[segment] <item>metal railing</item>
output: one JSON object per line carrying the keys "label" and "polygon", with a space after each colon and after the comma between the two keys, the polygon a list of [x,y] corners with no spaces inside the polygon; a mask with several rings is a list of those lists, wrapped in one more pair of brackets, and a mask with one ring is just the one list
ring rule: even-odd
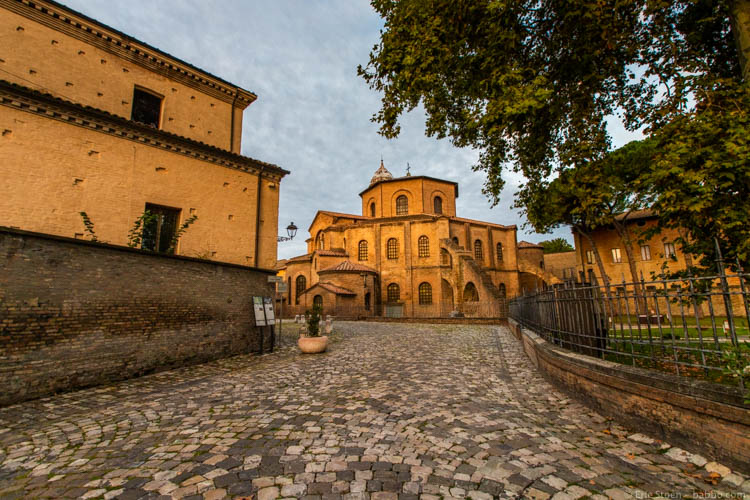
{"label": "metal railing", "polygon": [[514,298],[509,304],[509,316],[555,345],[587,355],[641,367],[662,370],[682,376],[696,377],[723,383],[737,383],[744,388],[742,377],[726,373],[727,363],[732,362],[741,367],[750,364],[750,295],[749,290],[750,274],[725,274],[721,266],[719,275],[654,281],[624,282],[608,285],[566,283],[557,287]]}

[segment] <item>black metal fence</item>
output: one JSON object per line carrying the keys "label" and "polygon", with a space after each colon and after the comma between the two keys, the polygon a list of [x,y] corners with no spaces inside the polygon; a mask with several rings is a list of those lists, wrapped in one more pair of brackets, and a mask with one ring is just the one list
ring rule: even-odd
{"label": "black metal fence", "polygon": [[580,353],[613,361],[726,383],[735,383],[744,388],[742,372],[744,367],[745,381],[750,380],[750,325],[747,320],[750,313],[749,274],[725,274],[723,270],[716,276],[653,281],[623,282],[608,286],[570,283],[513,299],[509,304],[509,316],[555,345]]}

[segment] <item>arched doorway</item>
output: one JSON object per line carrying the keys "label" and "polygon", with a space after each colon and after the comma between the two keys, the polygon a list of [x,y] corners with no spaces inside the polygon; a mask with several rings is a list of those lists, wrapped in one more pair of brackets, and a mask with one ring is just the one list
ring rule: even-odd
{"label": "arched doorway", "polygon": [[441,300],[443,307],[444,312],[450,312],[455,310],[454,296],[453,289],[452,285],[445,279],[441,279]]}

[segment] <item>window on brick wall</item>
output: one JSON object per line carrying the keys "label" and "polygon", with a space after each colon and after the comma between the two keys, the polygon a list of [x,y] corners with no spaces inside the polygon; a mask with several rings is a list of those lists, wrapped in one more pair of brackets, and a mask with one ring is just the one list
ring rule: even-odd
{"label": "window on brick wall", "polygon": [[396,215],[408,215],[408,198],[404,195],[399,195],[396,200]]}
{"label": "window on brick wall", "polygon": [[143,228],[141,244],[143,249],[162,253],[174,253],[176,243],[174,240],[176,234],[180,211],[179,209],[150,204],[146,204],[145,209],[151,216],[146,218]]}
{"label": "window on brick wall", "polygon": [[392,283],[387,286],[387,302],[391,303],[400,302],[400,289],[399,285],[395,283]]}
{"label": "window on brick wall", "polygon": [[374,202],[370,204],[370,216],[374,218],[376,215],[376,206]]}
{"label": "window on brick wall", "polygon": [[306,280],[305,276],[301,275],[296,278],[295,303],[298,306],[300,302],[300,296],[306,288]]}
{"label": "window on brick wall", "polygon": [[586,253],[586,258],[587,264],[593,264],[595,260],[594,250],[587,250]]}
{"label": "window on brick wall", "polygon": [[419,297],[419,305],[428,305],[432,304],[432,288],[430,283],[424,282],[419,285],[418,291]]}
{"label": "window on brick wall", "polygon": [[664,252],[665,258],[675,258],[676,256],[676,251],[674,243],[669,242],[665,242],[664,245]]}
{"label": "window on brick wall", "polygon": [[157,128],[160,126],[161,107],[163,98],[157,94],[141,88],[134,87],[131,116],[131,120]]}
{"label": "window on brick wall", "polygon": [[394,238],[390,238],[387,242],[387,259],[393,260],[398,259],[398,241]]}
{"label": "window on brick wall", "polygon": [[621,263],[622,261],[621,251],[620,248],[612,248],[611,250],[612,258],[612,262],[615,263]]}
{"label": "window on brick wall", "polygon": [[359,242],[358,247],[358,260],[361,261],[367,261],[368,259],[368,245],[367,241],[363,240]]}
{"label": "window on brick wall", "polygon": [[651,260],[651,255],[650,246],[648,245],[641,245],[640,248],[641,253],[641,257],[643,261],[647,261]]}
{"label": "window on brick wall", "polygon": [[503,247],[502,243],[497,243],[496,248],[497,257],[497,261],[499,262],[503,261]]}
{"label": "window on brick wall", "polygon": [[443,212],[442,202],[442,198],[438,196],[437,195],[434,199],[434,213],[437,214],[442,214]]}
{"label": "window on brick wall", "polygon": [[475,260],[480,261],[484,260],[483,259],[483,250],[482,241],[480,240],[475,240],[474,245],[474,254]]}
{"label": "window on brick wall", "polygon": [[418,257],[429,257],[430,254],[429,249],[429,240],[427,236],[423,235],[418,238]]}

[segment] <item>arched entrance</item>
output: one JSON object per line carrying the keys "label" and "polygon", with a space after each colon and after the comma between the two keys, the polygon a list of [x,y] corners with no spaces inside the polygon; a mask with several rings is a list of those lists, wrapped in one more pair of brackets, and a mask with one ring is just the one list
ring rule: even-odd
{"label": "arched entrance", "polygon": [[445,279],[441,279],[441,300],[444,313],[449,312],[455,310],[455,306],[453,288],[451,284]]}

